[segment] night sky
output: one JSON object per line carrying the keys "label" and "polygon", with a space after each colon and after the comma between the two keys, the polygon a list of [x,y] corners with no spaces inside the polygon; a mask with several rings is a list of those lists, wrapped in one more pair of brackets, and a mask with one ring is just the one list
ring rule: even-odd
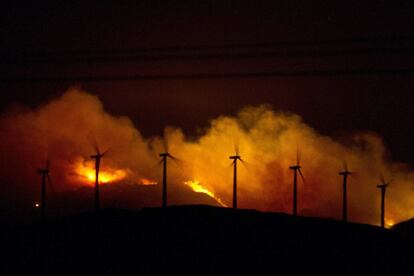
{"label": "night sky", "polygon": [[[18,3],[2,4],[1,10],[0,76],[1,111],[8,110],[12,104],[19,103],[34,107],[59,95],[72,86],[79,86],[87,92],[98,95],[111,114],[128,116],[145,136],[162,134],[165,125],[173,125],[181,128],[191,136],[207,125],[209,120],[223,114],[234,114],[246,105],[270,104],[274,109],[300,114],[310,126],[320,132],[334,137],[363,130],[379,133],[384,139],[393,159],[413,163],[414,159],[413,134],[414,103],[412,93],[414,86],[414,20],[413,13],[414,3],[394,1],[347,1],[340,4],[332,1],[181,1],[140,1],[134,5],[102,1],[97,4],[62,4]],[[124,79],[136,75],[143,76],[158,76],[152,79]]]}

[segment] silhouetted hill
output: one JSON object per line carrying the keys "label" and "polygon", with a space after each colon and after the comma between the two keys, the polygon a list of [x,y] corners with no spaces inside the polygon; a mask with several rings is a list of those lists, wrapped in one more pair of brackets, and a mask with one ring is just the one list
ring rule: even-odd
{"label": "silhouetted hill", "polygon": [[394,232],[396,232],[401,236],[402,236],[406,239],[407,239],[412,242],[411,243],[412,248],[414,248],[414,217],[413,219],[396,224],[393,228]]}
{"label": "silhouetted hill", "polygon": [[243,274],[264,275],[414,275],[411,265],[413,258],[411,239],[395,230],[385,230],[374,226],[355,224],[317,218],[293,217],[285,214],[267,213],[249,210],[237,210],[199,205],[197,206],[174,206],[166,209],[150,208],[139,211],[130,211],[114,209],[103,210],[98,213],[84,213],[61,218],[20,228],[3,236],[4,240],[3,275],[157,275],[238,275]]}
{"label": "silhouetted hill", "polygon": [[[156,207],[161,206],[162,194],[162,185],[142,185],[123,183],[100,184],[100,204],[102,208],[135,210],[147,207]],[[90,211],[94,210],[94,186],[84,186],[73,190],[53,193],[48,193],[46,211],[48,218],[60,217],[72,214]],[[12,228],[17,225],[34,223],[40,216],[40,208],[35,208],[34,203],[40,201],[21,196],[18,200],[14,199],[0,198],[0,225],[2,225],[0,232],[7,228]],[[187,185],[171,183],[169,186],[168,201],[168,205],[185,205],[198,204],[214,206],[221,206],[216,200],[205,194],[195,192]]]}

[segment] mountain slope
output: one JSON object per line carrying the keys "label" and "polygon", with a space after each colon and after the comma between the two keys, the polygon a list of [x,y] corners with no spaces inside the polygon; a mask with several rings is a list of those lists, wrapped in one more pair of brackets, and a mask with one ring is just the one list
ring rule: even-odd
{"label": "mountain slope", "polygon": [[236,210],[206,206],[173,206],[164,210],[157,208],[145,209],[141,211],[129,211],[114,209],[103,210],[98,213],[86,213],[69,216],[21,228],[5,236],[4,242],[7,255],[4,259],[3,274],[68,275],[82,274],[103,275],[157,275],[163,273],[170,275],[234,275],[258,273],[292,275],[356,275],[360,274],[373,275],[412,275],[413,271],[409,270],[413,254],[410,240],[396,231],[386,230],[373,226],[340,222],[332,220],[298,217],[275,213],[266,213],[249,210]]}

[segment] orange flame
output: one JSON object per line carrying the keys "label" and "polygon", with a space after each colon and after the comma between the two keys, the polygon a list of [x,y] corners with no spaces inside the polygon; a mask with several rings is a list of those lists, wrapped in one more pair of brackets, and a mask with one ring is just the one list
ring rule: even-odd
{"label": "orange flame", "polygon": [[[79,176],[81,181],[90,184],[95,183],[95,173],[96,175],[94,164],[93,162],[84,162],[80,161],[75,164],[75,171],[77,176]],[[100,168],[99,175],[99,183],[110,183],[119,181],[124,179],[127,175],[127,170],[107,168]]]}
{"label": "orange flame", "polygon": [[140,178],[137,182],[138,184],[145,185],[156,185],[157,183],[158,182],[145,178]]}
{"label": "orange flame", "polygon": [[393,219],[389,218],[385,218],[385,227],[387,228],[391,228],[395,225],[395,221]]}
{"label": "orange flame", "polygon": [[184,183],[184,184],[190,187],[194,192],[199,193],[203,193],[209,196],[217,201],[220,205],[224,207],[228,207],[225,203],[210,190],[206,187],[201,184],[200,183],[199,181],[195,180],[190,180],[185,182]]}

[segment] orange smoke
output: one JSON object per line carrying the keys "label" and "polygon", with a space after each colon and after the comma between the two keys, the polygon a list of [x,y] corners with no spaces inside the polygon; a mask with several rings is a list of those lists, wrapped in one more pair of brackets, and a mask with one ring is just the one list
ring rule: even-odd
{"label": "orange smoke", "polygon": [[[275,111],[266,106],[244,108],[235,116],[221,116],[211,121],[209,126],[199,137],[190,139],[178,128],[166,127],[164,137],[144,138],[127,117],[114,117],[105,111],[99,98],[73,88],[60,97],[34,110],[16,110],[3,114],[0,121],[0,150],[4,155],[0,168],[3,178],[1,190],[3,199],[28,198],[31,207],[36,200],[33,196],[39,194],[39,180],[36,170],[45,164],[46,151],[52,162],[50,174],[56,189],[61,192],[77,189],[81,185],[93,183],[95,178],[94,162],[88,158],[96,152],[86,138],[93,134],[102,149],[111,148],[102,160],[100,177],[101,183],[121,182],[146,185],[160,183],[162,176],[162,168],[159,164],[159,153],[164,151],[164,140],[168,141],[170,153],[182,161],[168,160],[168,173],[169,193],[179,193],[180,189],[173,189],[171,184],[189,187],[195,192],[211,197],[223,206],[231,204],[233,171],[228,157],[235,154],[235,148],[239,148],[239,153],[246,163],[238,163],[238,201],[240,208],[250,208],[265,211],[292,212],[292,172],[288,167],[296,163],[296,150],[300,148],[302,159],[302,169],[306,182],[298,181],[298,212],[303,215],[337,218],[341,218],[342,178],[337,174],[343,169],[342,165],[345,160],[350,170],[356,172],[348,181],[348,216],[350,221],[378,224],[380,219],[380,193],[377,187],[381,173],[386,179],[395,179],[386,192],[386,220],[388,225],[414,217],[414,173],[408,165],[390,160],[382,139],[375,133],[363,132],[342,137],[340,141],[322,135],[304,123],[299,116]],[[158,184],[145,187],[153,193],[145,195],[145,202],[159,207],[160,197]]]}

